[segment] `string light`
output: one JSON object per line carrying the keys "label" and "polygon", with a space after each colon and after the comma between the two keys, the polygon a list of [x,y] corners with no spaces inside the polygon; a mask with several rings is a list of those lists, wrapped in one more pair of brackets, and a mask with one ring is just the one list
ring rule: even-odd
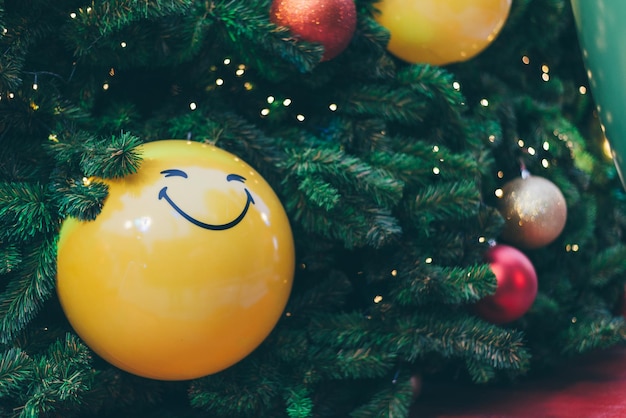
{"label": "string light", "polygon": [[480,104],[484,107],[490,106],[489,105],[489,103],[487,99],[485,98],[484,98],[480,100]]}
{"label": "string light", "polygon": [[433,152],[437,153],[437,151],[438,153],[440,149],[439,148],[437,145],[434,145],[433,148]]}
{"label": "string light", "polygon": [[268,96],[266,100],[268,104],[272,104],[275,100],[276,99],[272,96]]}
{"label": "string light", "polygon": [[108,83],[104,83],[102,87],[105,91],[109,89],[109,87],[110,87]]}
{"label": "string light", "polygon": [[222,86],[224,84],[224,80],[220,78],[218,78],[217,80],[216,78],[215,84],[218,86]]}
{"label": "string light", "polygon": [[253,88],[253,84],[249,82],[245,82],[244,85],[244,89],[248,91],[252,90]]}
{"label": "string light", "polygon": [[567,252],[578,252],[579,250],[579,245],[577,244],[567,244],[565,248]]}
{"label": "string light", "polygon": [[545,151],[549,151],[550,146],[548,142],[546,141],[544,141],[542,145],[542,146]]}
{"label": "string light", "polygon": [[384,298],[380,295],[376,295],[378,296],[375,296],[373,300],[376,304],[380,303],[383,299]]}
{"label": "string light", "polygon": [[292,100],[289,98],[287,98],[283,100],[282,104],[287,107],[288,106],[292,103]]}
{"label": "string light", "polygon": [[394,268],[391,272],[391,276],[396,277],[398,273],[399,272],[395,269]]}
{"label": "string light", "polygon": [[533,157],[536,153],[535,149],[532,147],[528,147],[527,151],[529,155],[533,155]]}
{"label": "string light", "polygon": [[261,116],[265,116],[269,115],[270,111],[271,110],[267,108],[263,108],[260,112]]}
{"label": "string light", "polygon": [[522,139],[518,139],[518,143],[517,141],[519,147],[522,148],[523,148],[525,144],[523,140]]}
{"label": "string light", "polygon": [[231,59],[229,58],[225,58],[223,62],[224,65],[229,65],[231,63]]}
{"label": "string light", "polygon": [[338,107],[337,104],[332,103],[329,105],[329,109],[333,112],[335,112],[336,111]]}
{"label": "string light", "polygon": [[297,120],[301,122],[303,122],[305,120],[305,116],[301,114],[298,114],[296,117]]}
{"label": "string light", "polygon": [[435,175],[441,174],[440,173],[440,169],[438,167],[434,167],[433,170],[432,170]]}
{"label": "string light", "polygon": [[458,91],[460,90],[461,86],[459,82],[455,81],[452,84],[453,88]]}
{"label": "string light", "polygon": [[478,239],[479,244],[480,243],[482,243],[486,242],[486,237],[482,236],[481,235]]}
{"label": "string light", "polygon": [[504,194],[503,190],[501,188],[497,188],[499,189],[496,189],[494,193],[497,198],[502,198]]}
{"label": "string light", "polygon": [[504,172],[500,170],[500,171],[497,172],[497,177],[501,179],[504,177]]}
{"label": "string light", "polygon": [[127,43],[124,41],[123,40],[120,44],[120,45],[122,48],[126,48],[127,47]]}
{"label": "string light", "polygon": [[70,18],[75,19],[77,16],[78,15],[74,12],[73,12],[71,13],[70,14]]}
{"label": "string light", "polygon": [[431,264],[433,261],[432,257],[428,257],[425,259],[425,263],[427,264]]}
{"label": "string light", "polygon": [[586,87],[581,85],[578,90],[581,95],[585,95],[587,93],[587,89]]}
{"label": "string light", "polygon": [[495,135],[492,134],[491,136],[490,134],[488,138],[489,142],[494,143],[496,138]]}
{"label": "string light", "polygon": [[546,158],[542,159],[541,163],[542,167],[547,169],[549,166],[549,162]]}
{"label": "string light", "polygon": [[529,57],[524,55],[524,57],[523,55],[521,59],[523,63],[523,64],[527,65],[530,64],[530,59]]}
{"label": "string light", "polygon": [[193,111],[195,111],[197,108],[197,104],[195,102],[191,102],[189,105],[189,108]]}

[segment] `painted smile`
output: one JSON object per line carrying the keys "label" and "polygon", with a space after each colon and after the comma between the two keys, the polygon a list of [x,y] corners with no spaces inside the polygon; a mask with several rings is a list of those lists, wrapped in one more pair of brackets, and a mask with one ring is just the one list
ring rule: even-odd
{"label": "painted smile", "polygon": [[[167,193],[167,186],[164,186],[159,192],[158,196],[159,200],[163,199],[179,214],[185,219],[195,225],[208,230],[225,230],[234,227],[242,221],[246,214],[251,204],[255,203],[253,198],[247,188],[244,188],[247,198],[244,208],[238,216],[229,222],[222,224],[210,224],[200,221],[189,215],[183,210],[171,199]],[[176,169],[170,169],[159,172],[166,177],[179,176],[179,177],[188,178],[188,176],[184,171]],[[226,178],[227,181],[237,181],[244,183],[246,179],[240,175],[234,174],[229,174]]]}

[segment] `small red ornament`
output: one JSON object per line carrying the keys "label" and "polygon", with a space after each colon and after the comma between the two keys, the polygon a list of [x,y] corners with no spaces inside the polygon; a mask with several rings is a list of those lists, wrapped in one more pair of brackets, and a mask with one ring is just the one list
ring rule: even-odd
{"label": "small red ornament", "polygon": [[536,272],[531,262],[524,253],[513,247],[499,244],[492,247],[485,254],[485,261],[489,263],[497,281],[497,286],[495,294],[487,296],[477,302],[474,306],[474,310],[480,317],[494,324],[501,324],[513,321],[524,315],[531,307],[537,294],[538,285]]}
{"label": "small red ornament", "polygon": [[356,8],[354,0],[274,0],[271,5],[270,12],[270,19],[274,24],[287,27],[302,39],[309,42],[322,44],[325,49],[322,61],[330,60],[340,54],[349,44],[356,28]]}

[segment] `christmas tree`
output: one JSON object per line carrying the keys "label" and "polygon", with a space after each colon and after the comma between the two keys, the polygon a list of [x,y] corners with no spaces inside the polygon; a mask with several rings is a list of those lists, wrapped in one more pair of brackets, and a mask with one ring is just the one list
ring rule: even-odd
{"label": "christmas tree", "polygon": [[[626,267],[625,196],[596,116],[568,0],[514,0],[499,36],[474,57],[445,64],[408,62],[388,51],[390,30],[378,21],[384,0],[338,0],[341,12],[320,39],[307,36],[307,28],[289,27],[289,2],[278,12],[270,0],[22,1],[7,0],[0,3],[0,266],[2,285],[0,296],[0,416],[33,417],[339,417],[408,416],[415,396],[410,380],[457,379],[477,384],[515,380],[553,366],[567,358],[620,343],[626,333],[622,310]],[[175,138],[216,146],[239,157],[260,173],[277,195],[289,218],[295,247],[295,273],[289,298],[275,327],[253,352],[221,371],[193,379],[173,380],[150,379],[119,369],[91,350],[70,324],[57,295],[57,249],[62,225],[69,219],[93,223],[106,205],[109,190],[106,180],[133,177],[143,165],[142,144]],[[549,180],[567,202],[566,224],[546,244],[523,246],[502,238],[508,219],[500,201],[507,185],[525,172]],[[498,289],[497,275],[485,256],[495,243],[512,245],[533,263],[539,287],[531,307],[509,321],[481,315],[477,307]],[[77,256],[97,261],[104,255],[86,246]],[[294,15],[313,11],[322,0],[312,0]],[[139,332],[136,340],[150,340]]]}

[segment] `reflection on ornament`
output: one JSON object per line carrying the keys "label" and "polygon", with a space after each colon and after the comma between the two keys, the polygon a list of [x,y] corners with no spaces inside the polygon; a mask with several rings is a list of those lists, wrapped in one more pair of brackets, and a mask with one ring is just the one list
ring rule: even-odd
{"label": "reflection on ornament", "polygon": [[611,146],[607,138],[605,137],[604,136],[602,147],[604,156],[608,159],[612,160],[614,156],[612,151]]}
{"label": "reflection on ornament", "polygon": [[354,0],[273,0],[270,10],[270,20],[277,25],[288,27],[292,33],[296,34],[302,39],[309,42],[322,44],[324,48],[323,61],[329,60],[340,54],[349,44],[356,28],[356,8]]}
{"label": "reflection on ornament", "polygon": [[505,226],[501,235],[502,239],[518,247],[530,249],[539,248],[547,245],[556,239],[561,233],[564,228],[567,217],[567,208],[565,199],[559,188],[550,181],[542,177],[531,175],[517,178],[505,184],[498,202],[498,208],[505,220]]}
{"label": "reflection on ornament", "polygon": [[442,65],[469,60],[481,52],[497,37],[507,18],[512,0],[382,0],[374,5],[380,12],[375,15],[375,19],[390,32],[390,40],[387,47],[390,52],[402,60],[412,63],[428,63],[434,65]]}
{"label": "reflection on ornament", "polygon": [[523,316],[530,308],[535,300],[538,288],[537,276],[533,265],[524,253],[513,247],[499,244],[492,247],[485,254],[485,261],[489,263],[498,283],[495,293],[478,301],[473,308],[477,315],[494,324],[501,324],[511,322]]}
{"label": "reflection on ornament", "polygon": [[70,218],[64,222],[59,237],[57,291],[65,314],[78,335],[99,355],[117,367],[140,376],[165,380],[191,379],[218,372],[234,364],[252,352],[271,332],[282,313],[290,293],[294,270],[294,246],[288,219],[280,202],[269,185],[255,170],[232,154],[209,145],[186,141],[155,141],[142,146],[142,164],[137,173],[118,180],[106,180],[110,192],[96,221],[83,222]]}

